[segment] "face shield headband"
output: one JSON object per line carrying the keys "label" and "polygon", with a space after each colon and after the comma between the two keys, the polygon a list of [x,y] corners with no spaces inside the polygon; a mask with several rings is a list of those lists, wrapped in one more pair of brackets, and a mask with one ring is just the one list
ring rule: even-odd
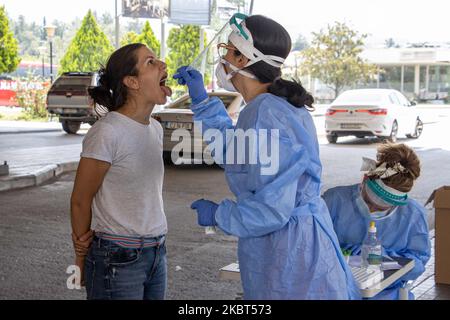
{"label": "face shield headband", "polygon": [[[267,55],[264,54],[254,47],[253,39],[250,31],[246,27],[245,23],[246,15],[241,14],[237,13],[230,19],[230,26],[232,30],[227,40],[232,43],[243,55],[250,60],[244,68],[246,68],[260,61],[263,61],[268,64],[274,67],[279,68],[284,64],[285,59],[277,56]],[[237,19],[243,20],[239,25]]]}
{"label": "face shield headband", "polygon": [[371,180],[373,179],[367,179],[366,182],[367,192],[370,198],[375,198],[374,195],[380,199],[384,202],[390,205],[395,206],[402,206],[407,205],[408,195],[385,185],[381,179]]}

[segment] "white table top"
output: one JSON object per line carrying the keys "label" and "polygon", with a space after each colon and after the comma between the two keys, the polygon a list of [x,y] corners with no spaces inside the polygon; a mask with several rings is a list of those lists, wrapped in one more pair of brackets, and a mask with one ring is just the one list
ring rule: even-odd
{"label": "white table top", "polygon": [[[361,296],[364,298],[371,298],[373,297],[395,282],[408,272],[413,269],[415,265],[414,260],[410,259],[402,258],[393,258],[403,267],[398,270],[392,270],[384,271],[384,278],[381,282],[377,283],[370,287],[365,289],[360,289]],[[223,280],[235,280],[240,281],[240,272],[238,263],[233,263],[220,269],[219,277]]]}

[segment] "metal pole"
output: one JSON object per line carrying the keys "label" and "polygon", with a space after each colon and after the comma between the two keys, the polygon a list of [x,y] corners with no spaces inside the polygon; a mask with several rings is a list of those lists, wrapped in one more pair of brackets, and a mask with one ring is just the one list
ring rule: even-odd
{"label": "metal pole", "polygon": [[164,16],[162,16],[161,19],[161,40],[160,55],[160,59],[163,61],[165,61],[166,50],[165,45],[165,25]]}
{"label": "metal pole", "polygon": [[119,47],[119,22],[118,5],[118,0],[115,0],[115,46],[117,50]]}
{"label": "metal pole", "polygon": [[[199,37],[200,44],[199,45],[199,52],[203,52],[204,48],[204,31],[202,26],[200,26],[199,29],[200,36]],[[200,72],[204,77],[205,72],[206,56],[206,54],[202,59],[201,64],[201,68]]]}
{"label": "metal pole", "polygon": [[53,50],[52,39],[50,39],[50,82],[52,85],[53,81]]}
{"label": "metal pole", "polygon": [[251,0],[250,3],[249,15],[252,15],[254,3],[254,0]]}

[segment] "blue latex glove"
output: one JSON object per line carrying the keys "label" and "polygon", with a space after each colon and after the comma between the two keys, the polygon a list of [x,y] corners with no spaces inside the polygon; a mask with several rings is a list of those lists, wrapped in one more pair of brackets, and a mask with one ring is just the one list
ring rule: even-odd
{"label": "blue latex glove", "polygon": [[191,209],[193,209],[197,211],[198,215],[198,224],[203,227],[216,226],[217,224],[215,220],[215,214],[218,207],[218,205],[211,201],[202,199],[196,201],[191,204]]}
{"label": "blue latex glove", "polygon": [[203,78],[200,72],[194,69],[190,68],[186,66],[183,66],[178,69],[176,74],[172,77],[177,80],[178,80],[178,84],[183,85],[188,85],[189,94],[191,98],[194,105],[199,104],[207,99],[208,99],[208,95],[205,89],[204,85]]}

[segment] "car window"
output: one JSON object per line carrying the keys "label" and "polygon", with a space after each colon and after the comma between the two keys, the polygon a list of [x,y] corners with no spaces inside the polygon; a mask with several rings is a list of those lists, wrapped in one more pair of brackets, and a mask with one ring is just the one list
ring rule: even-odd
{"label": "car window", "polygon": [[389,98],[391,102],[392,103],[397,105],[401,105],[401,104],[396,94],[392,93],[389,96]]}
{"label": "car window", "polygon": [[408,106],[411,104],[409,102],[402,94],[398,93],[397,92],[397,96],[401,104],[401,105]]}
{"label": "car window", "polygon": [[362,91],[356,90],[358,91],[347,91],[341,94],[333,103],[336,104],[378,104],[383,100],[383,96],[380,92],[372,91]]}
{"label": "car window", "polygon": [[64,77],[57,79],[54,83],[51,90],[74,90],[72,91],[81,90],[79,91],[84,90],[91,85],[91,77]]}
{"label": "car window", "polygon": [[[171,106],[170,108],[177,109],[190,109],[190,107],[192,104],[191,98],[187,98],[189,99],[184,100],[181,102]],[[222,101],[227,109],[228,109],[229,106],[235,98],[235,96],[229,95],[224,95],[222,96],[218,96]]]}

